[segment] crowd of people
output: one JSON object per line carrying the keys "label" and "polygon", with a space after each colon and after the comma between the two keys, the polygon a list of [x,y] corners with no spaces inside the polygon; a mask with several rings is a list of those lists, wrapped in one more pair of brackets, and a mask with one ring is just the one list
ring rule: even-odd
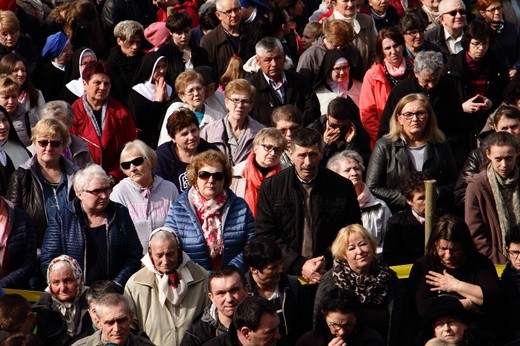
{"label": "crowd of people", "polygon": [[[75,345],[161,346],[378,345],[520,345],[520,213],[520,1],[514,0],[205,0],[21,0],[0,2],[0,288],[44,291],[32,306],[22,295],[0,292],[0,345]],[[436,180],[434,228],[426,230],[426,180]],[[412,265],[408,280],[400,280],[390,265]]]}

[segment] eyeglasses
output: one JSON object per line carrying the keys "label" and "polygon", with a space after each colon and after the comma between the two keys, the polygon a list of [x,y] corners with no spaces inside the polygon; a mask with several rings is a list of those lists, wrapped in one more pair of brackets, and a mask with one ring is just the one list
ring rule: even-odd
{"label": "eyeglasses", "polygon": [[270,145],[264,144],[260,144],[264,150],[265,150],[267,154],[271,153],[273,150],[276,155],[280,155],[284,150],[283,148],[277,147]]}
{"label": "eyeglasses", "polygon": [[516,250],[509,250],[508,252],[509,256],[516,259],[517,258],[520,256],[520,251]]}
{"label": "eyeglasses", "polygon": [[204,88],[202,86],[198,86],[196,87],[195,87],[185,90],[184,94],[189,96],[193,96],[195,93],[196,92],[200,94]]}
{"label": "eyeglasses", "polygon": [[217,11],[225,15],[229,15],[228,16],[232,14],[232,13],[237,14],[241,12],[242,8],[241,7],[237,7],[224,11]]}
{"label": "eyeglasses", "polygon": [[496,6],[498,7],[494,7],[489,9],[484,10],[487,12],[493,13],[495,12],[499,12],[503,9],[502,6]]}
{"label": "eyeglasses", "polygon": [[330,122],[329,116],[327,116],[327,126],[328,126],[333,129],[339,129],[341,131],[346,131],[348,127],[348,125],[344,124],[334,124]]}
{"label": "eyeglasses", "polygon": [[221,181],[224,179],[225,175],[223,172],[215,172],[213,173],[201,170],[201,171],[198,172],[198,178],[199,178],[205,181],[209,180],[210,177],[213,177],[213,180],[217,181]]}
{"label": "eyeglasses", "polygon": [[38,145],[43,148],[45,148],[50,144],[52,148],[57,148],[61,146],[63,142],[62,140],[45,140],[41,139],[43,140],[37,140]]}
{"label": "eyeglasses", "polygon": [[489,42],[475,41],[470,41],[470,44],[475,47],[479,48],[483,48],[489,45]]}
{"label": "eyeglasses", "polygon": [[343,65],[341,66],[333,67],[332,70],[333,71],[337,73],[344,72],[348,70],[349,70],[349,65]]}
{"label": "eyeglasses", "polygon": [[228,100],[232,102],[235,106],[241,105],[245,106],[249,106],[252,102],[251,100],[243,99],[242,99],[228,98]]}
{"label": "eyeglasses", "polygon": [[14,36],[20,33],[18,32],[20,31],[2,31],[4,32],[0,32],[0,37],[5,38],[9,36],[13,37]]}
{"label": "eyeglasses", "polygon": [[106,194],[107,195],[111,193],[112,192],[112,188],[111,186],[107,186],[109,187],[100,188],[92,190],[83,190],[86,192],[98,197],[102,194]]}
{"label": "eyeglasses", "polygon": [[346,323],[341,323],[331,322],[327,322],[327,324],[329,327],[331,329],[336,332],[337,332],[343,329],[344,330],[355,327],[355,325],[357,324],[348,322]]}
{"label": "eyeglasses", "polygon": [[446,325],[448,325],[448,327],[452,326],[458,321],[450,317],[450,319],[446,319],[437,321],[433,323],[433,325],[434,329],[438,329],[442,328]]}
{"label": "eyeglasses", "polygon": [[465,9],[457,9],[459,10],[454,10],[447,12],[443,13],[446,14],[448,14],[453,17],[454,17],[458,14],[457,13],[461,15],[461,16],[465,16],[467,12]]}
{"label": "eyeglasses", "polygon": [[400,115],[407,120],[411,120],[415,117],[420,120],[424,119],[428,114],[428,112],[426,111],[419,111],[415,112],[409,112],[401,113]]}
{"label": "eyeglasses", "polygon": [[134,165],[134,167],[138,167],[142,165],[144,162],[145,158],[143,157],[138,157],[130,161],[121,162],[120,165],[122,169],[126,170],[130,169],[131,165]]}
{"label": "eyeglasses", "polygon": [[405,31],[404,33],[405,35],[414,36],[420,35],[424,34],[425,30],[419,29],[416,29],[414,30]]}

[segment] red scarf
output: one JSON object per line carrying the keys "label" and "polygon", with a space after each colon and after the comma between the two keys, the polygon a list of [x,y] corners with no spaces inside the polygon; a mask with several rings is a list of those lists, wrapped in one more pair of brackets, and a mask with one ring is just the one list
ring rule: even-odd
{"label": "red scarf", "polygon": [[274,167],[268,173],[265,178],[255,165],[255,154],[253,150],[249,155],[243,172],[243,176],[246,180],[246,185],[245,194],[244,198],[248,205],[253,215],[256,220],[256,211],[258,196],[259,189],[261,184],[264,179],[269,177],[281,171],[281,165],[279,164]]}

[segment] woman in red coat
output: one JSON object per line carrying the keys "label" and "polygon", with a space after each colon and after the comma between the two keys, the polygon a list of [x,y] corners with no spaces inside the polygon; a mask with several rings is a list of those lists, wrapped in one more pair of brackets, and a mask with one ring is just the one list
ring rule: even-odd
{"label": "woman in red coat", "polygon": [[106,173],[118,180],[125,177],[119,167],[119,156],[125,144],[137,138],[136,128],[130,112],[118,101],[109,96],[111,85],[111,79],[108,62],[102,60],[89,62],[82,73],[85,94],[72,105],[75,115],[75,119],[71,129],[72,133],[84,139],[87,143],[94,163],[101,165]]}

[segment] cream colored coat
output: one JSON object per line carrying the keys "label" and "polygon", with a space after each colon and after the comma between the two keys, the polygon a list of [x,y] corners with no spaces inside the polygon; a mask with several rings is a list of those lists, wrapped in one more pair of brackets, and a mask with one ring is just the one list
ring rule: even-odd
{"label": "cream colored coat", "polygon": [[157,280],[154,273],[146,268],[142,268],[130,278],[125,287],[125,295],[130,299],[134,306],[135,315],[132,326],[137,329],[146,332],[152,342],[158,346],[170,346],[179,345],[186,331],[191,325],[194,319],[203,313],[204,308],[208,303],[207,289],[208,285],[207,272],[200,266],[190,261],[186,265],[192,275],[193,280],[187,283],[188,290],[182,301],[178,306],[174,306],[167,300],[163,307],[159,300]]}

